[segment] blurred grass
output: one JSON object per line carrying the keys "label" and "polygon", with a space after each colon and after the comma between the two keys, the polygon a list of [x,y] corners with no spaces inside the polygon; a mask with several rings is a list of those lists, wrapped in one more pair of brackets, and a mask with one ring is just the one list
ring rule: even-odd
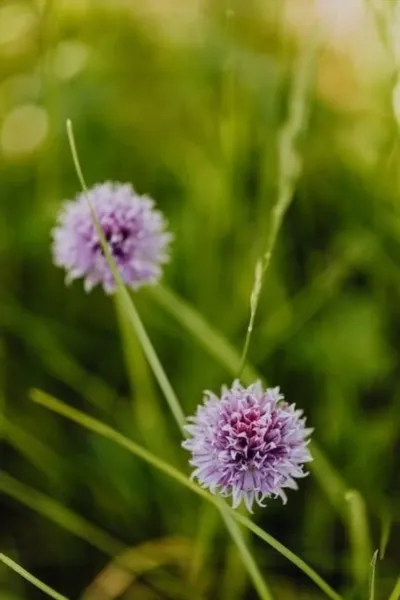
{"label": "blurred grass", "polygon": [[[131,340],[118,337],[118,316],[99,289],[86,297],[78,283],[66,290],[60,273],[52,265],[48,237],[60,202],[78,191],[64,132],[65,118],[73,118],[88,184],[109,178],[132,181],[138,191],[151,193],[168,217],[176,239],[163,286],[135,294],[135,303],[186,414],[192,413],[205,388],[216,390],[237,372],[248,319],[248,305],[255,264],[263,250],[277,191],[279,133],[286,119],[294,64],[311,28],[312,12],[307,3],[231,2],[234,19],[226,17],[226,3],[145,2],[51,2],[43,14],[44,3],[12,0],[0,4],[0,381],[5,413],[1,454],[6,477],[29,489],[24,498],[47,498],[131,547],[174,534],[197,540],[200,505],[197,499],[100,439],[90,438],[27,402],[27,390],[38,386],[99,418],[183,470],[187,458],[140,348]],[[311,106],[309,131],[302,144],[303,169],[282,228],[260,302],[244,378],[250,382],[258,373],[304,409],[315,432],[313,473],[284,508],[273,502],[255,517],[264,528],[310,563],[336,587],[357,600],[345,494],[348,486],[359,491],[365,503],[374,548],[378,546],[382,517],[393,524],[383,561],[378,562],[376,598],[395,597],[399,562],[400,484],[398,464],[400,404],[398,370],[400,229],[398,124],[393,106],[397,52],[381,43],[373,22],[346,12],[353,2],[341,3],[342,22],[330,13],[320,27],[323,43]],[[54,513],[28,511],[19,500],[3,492],[0,498],[2,519],[1,548],[42,580],[71,597],[77,597],[104,566],[104,555],[43,518]],[[319,594],[282,559],[254,541],[251,547],[277,598],[320,598]],[[218,527],[199,562],[183,570],[200,569],[192,581],[200,596],[217,599],[227,572],[227,535]],[[174,565],[140,578],[126,596],[142,598],[193,596],[195,589],[177,590]],[[36,598],[34,591],[2,573],[8,596]],[[253,598],[240,564],[234,561],[237,597]],[[395,13],[383,22],[383,42],[395,24]],[[119,549],[107,544],[111,557]]]}

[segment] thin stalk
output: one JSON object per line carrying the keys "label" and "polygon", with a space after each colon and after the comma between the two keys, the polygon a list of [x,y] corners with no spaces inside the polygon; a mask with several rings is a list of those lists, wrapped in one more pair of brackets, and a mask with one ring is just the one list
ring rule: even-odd
{"label": "thin stalk", "polygon": [[392,518],[390,512],[386,506],[382,511],[381,516],[381,531],[379,547],[379,557],[382,561],[385,555],[387,545],[389,540],[392,522],[391,521]]}
{"label": "thin stalk", "polygon": [[202,589],[202,583],[200,577],[202,567],[206,561],[208,549],[208,543],[218,524],[218,513],[214,508],[207,505],[207,510],[203,510],[199,518],[199,521],[188,573],[188,580],[192,587],[198,589]]}
{"label": "thin stalk", "polygon": [[[39,390],[32,390],[31,399],[42,406],[117,444],[145,462],[176,481],[219,509],[221,509],[221,499],[217,496],[212,495],[207,491],[199,486],[177,469],[126,437],[106,424],[70,406]],[[241,515],[229,506],[224,504],[223,509],[226,513],[284,556],[302,571],[332,600],[343,600],[341,596],[336,592],[308,565],[299,557],[249,519]]]}
{"label": "thin stalk", "polygon": [[0,553],[0,561],[14,571],[19,575],[38,589],[45,593],[47,595],[55,600],[68,600],[67,598],[56,591],[46,584],[44,583],[27,571],[14,561],[2,553]]}
{"label": "thin stalk", "polygon": [[399,600],[400,598],[400,577],[399,577],[391,594],[390,595],[388,600]]}
{"label": "thin stalk", "polygon": [[238,376],[240,377],[245,364],[260,298],[266,274],[269,267],[279,232],[285,215],[291,203],[295,189],[301,170],[301,157],[297,149],[298,142],[308,120],[310,83],[312,78],[317,47],[316,39],[312,39],[310,43],[301,55],[297,66],[290,103],[288,119],[280,133],[278,141],[278,185],[277,198],[272,210],[269,230],[267,236],[266,246],[263,256],[257,261],[253,288],[250,299],[250,316],[245,339]]}
{"label": "thin stalk", "polygon": [[[94,224],[102,246],[103,251],[117,286],[118,298],[124,311],[135,331],[141,343],[146,356],[157,380],[163,392],[172,413],[182,432],[185,421],[185,417],[177,397],[166,375],[144,327],[128,292],[113,258],[101,227],[89,198],[87,197],[88,203]],[[68,118],[67,123],[67,133],[74,165],[83,190],[87,196],[88,190],[80,164],[73,132],[72,122]]]}
{"label": "thin stalk", "polygon": [[378,556],[379,551],[377,550],[376,550],[373,555],[372,559],[370,563],[370,568],[369,587],[369,591],[368,600],[375,600],[375,589],[376,567],[376,563]]}
{"label": "thin stalk", "polygon": [[370,570],[370,558],[372,554],[372,547],[366,510],[364,500],[358,491],[354,490],[349,490],[345,496],[348,506],[348,525],[350,537],[352,565],[353,577],[360,587],[365,589],[368,581]]}
{"label": "thin stalk", "polygon": [[237,547],[239,551],[244,564],[253,581],[254,585],[258,592],[261,598],[272,599],[272,595],[266,587],[264,580],[258,568],[255,563],[251,554],[246,544],[237,524],[233,521],[225,510],[226,505],[221,501],[220,502],[221,506],[220,511],[226,527]]}

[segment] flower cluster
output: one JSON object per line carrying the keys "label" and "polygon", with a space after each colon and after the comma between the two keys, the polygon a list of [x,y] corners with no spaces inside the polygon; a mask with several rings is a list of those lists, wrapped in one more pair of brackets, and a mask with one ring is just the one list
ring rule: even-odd
{"label": "flower cluster", "polygon": [[157,282],[161,275],[161,267],[168,259],[168,248],[173,236],[166,231],[166,221],[162,214],[154,208],[154,202],[150,197],[137,195],[130,184],[104,183],[91,188],[87,194],[81,192],[74,201],[65,203],[59,214],[57,225],[53,231],[53,253],[55,265],[65,268],[67,274],[66,283],[78,278],[83,278],[85,290],[89,291],[98,284],[102,284],[106,292],[112,292],[115,287],[114,279],[106,259],[91,213],[90,204],[102,229],[112,255],[124,282],[133,289],[137,289],[143,285]]}
{"label": "flower cluster", "polygon": [[224,387],[220,398],[210,392],[206,392],[204,404],[198,406],[196,415],[190,418],[185,430],[191,437],[183,442],[183,447],[192,453],[192,458],[190,462],[195,468],[193,475],[203,487],[209,488],[212,493],[218,492],[225,496],[232,496],[234,509],[243,501],[250,512],[254,502],[262,506],[264,499],[270,496],[280,496],[285,504],[287,498],[283,488],[297,489],[296,478],[305,476],[303,465],[312,459],[309,451],[307,438],[313,429],[306,428],[302,412],[283,400],[278,388],[264,389],[259,381],[246,388],[236,380],[231,389]]}

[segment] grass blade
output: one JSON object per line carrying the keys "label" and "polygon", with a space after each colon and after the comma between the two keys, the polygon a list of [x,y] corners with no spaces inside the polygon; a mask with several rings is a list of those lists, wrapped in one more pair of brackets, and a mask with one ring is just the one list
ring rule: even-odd
{"label": "grass blade", "polygon": [[239,551],[244,564],[246,567],[248,572],[251,576],[255,586],[258,591],[260,596],[263,597],[273,599],[269,591],[265,595],[265,583],[258,569],[253,567],[255,565],[250,552],[244,540],[244,538],[241,534],[237,525],[232,519],[230,519],[224,510],[225,506],[221,500],[221,514],[227,528]]}
{"label": "grass blade", "polygon": [[300,136],[303,131],[308,120],[310,88],[317,52],[317,40],[313,38],[300,56],[296,71],[290,103],[288,119],[280,133],[278,144],[278,188],[276,202],[272,210],[265,252],[256,265],[254,283],[250,298],[250,317],[244,344],[239,371],[240,376],[246,360],[259,302],[266,273],[269,267],[276,242],[284,217],[290,205],[301,170],[301,158],[297,148]]}
{"label": "grass blade", "polygon": [[[179,427],[182,429],[185,422],[185,417],[175,393],[165,373],[138,314],[131,298],[125,286],[121,276],[113,258],[110,252],[109,247],[90,201],[88,200],[89,206],[94,224],[102,246],[103,251],[116,284],[116,297],[121,309],[132,326],[140,341],[149,363],[162,390],[172,413]],[[67,122],[67,132],[74,163],[83,191],[87,194],[88,190],[85,182],[79,160],[73,133],[72,123],[69,119]]]}
{"label": "grass blade", "polygon": [[400,598],[400,577],[399,577],[391,594],[390,595],[388,600],[399,600]]}
{"label": "grass blade", "polygon": [[367,517],[364,500],[358,491],[354,490],[350,490],[345,494],[345,499],[348,505],[348,524],[351,544],[352,570],[354,579],[362,590],[367,584],[370,571],[370,558],[372,554],[372,547]]}
{"label": "grass blade", "polygon": [[369,586],[369,592],[368,599],[371,600],[375,600],[375,583],[376,567],[376,563],[378,555],[378,550],[376,550],[373,555],[372,559],[370,562]]}
{"label": "grass blade", "polygon": [[14,571],[19,575],[38,589],[45,593],[47,595],[55,600],[68,600],[67,598],[56,591],[41,581],[23,568],[14,561],[2,553],[0,553],[0,561]]}
{"label": "grass blade", "polygon": [[[119,445],[148,464],[157,469],[220,509],[221,505],[221,498],[212,495],[204,489],[200,487],[180,471],[102,422],[80,411],[73,408],[45,393],[38,390],[32,390],[30,399],[46,408]],[[235,520],[247,528],[303,571],[331,600],[342,600],[341,596],[336,592],[309,566],[300,558],[246,517],[243,516],[225,504],[223,513],[227,512]]]}
{"label": "grass blade", "polygon": [[207,506],[202,512],[199,518],[199,522],[189,569],[188,580],[193,587],[200,590],[203,588],[204,580],[201,576],[201,571],[203,566],[206,562],[207,553],[213,538],[218,522],[218,516],[217,512],[213,507]]}
{"label": "grass blade", "polygon": [[381,520],[381,532],[379,548],[379,557],[382,561],[385,555],[387,545],[389,540],[392,522],[392,518],[389,511],[386,506],[382,511],[380,516]]}

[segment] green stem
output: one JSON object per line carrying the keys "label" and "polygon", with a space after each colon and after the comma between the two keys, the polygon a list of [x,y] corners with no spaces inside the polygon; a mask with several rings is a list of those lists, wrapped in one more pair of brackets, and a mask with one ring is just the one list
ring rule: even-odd
{"label": "green stem", "polygon": [[270,225],[264,254],[257,263],[255,271],[255,278],[250,300],[250,317],[243,349],[238,377],[240,377],[245,364],[265,276],[270,264],[278,235],[285,215],[290,205],[301,170],[301,158],[297,148],[298,141],[308,119],[309,105],[309,96],[311,76],[313,72],[317,46],[316,39],[313,38],[299,59],[290,102],[288,119],[281,130],[278,141],[278,185],[277,198],[272,210]]}
{"label": "green stem", "polygon": [[363,498],[357,490],[349,490],[344,496],[348,506],[348,519],[350,539],[353,577],[360,587],[365,589],[367,584],[370,571],[370,558],[372,555],[372,547],[365,505]]}
{"label": "green stem", "polygon": [[252,556],[236,523],[233,521],[225,510],[226,506],[221,500],[221,507],[220,511],[228,531],[238,548],[244,564],[248,571],[261,598],[265,598],[267,600],[272,600],[272,596],[266,585],[264,580],[259,570],[254,561]]}
{"label": "green stem", "polygon": [[369,597],[368,595],[369,600],[375,600],[375,587],[376,567],[376,563],[379,551],[377,550],[376,550],[373,555],[372,559],[370,563],[370,569],[369,590]]}
{"label": "green stem", "polygon": [[50,597],[56,600],[68,600],[66,597],[60,594],[49,586],[42,582],[37,578],[23,568],[14,561],[5,555],[0,552],[0,561],[18,574],[34,586],[46,594]]}
{"label": "green stem", "polygon": [[399,577],[391,594],[390,595],[388,600],[399,600],[400,598],[400,577]]}
{"label": "green stem", "polygon": [[[175,393],[165,373],[138,314],[131,298],[127,290],[111,253],[103,232],[92,205],[88,197],[87,198],[88,203],[94,224],[102,246],[103,251],[117,286],[117,297],[121,304],[121,308],[125,313],[127,317],[138,337],[151,367],[169,405],[171,411],[182,432],[185,421],[185,416]],[[73,160],[77,174],[83,190],[87,194],[88,190],[80,164],[73,132],[72,122],[68,118],[67,123],[67,133]]]}

